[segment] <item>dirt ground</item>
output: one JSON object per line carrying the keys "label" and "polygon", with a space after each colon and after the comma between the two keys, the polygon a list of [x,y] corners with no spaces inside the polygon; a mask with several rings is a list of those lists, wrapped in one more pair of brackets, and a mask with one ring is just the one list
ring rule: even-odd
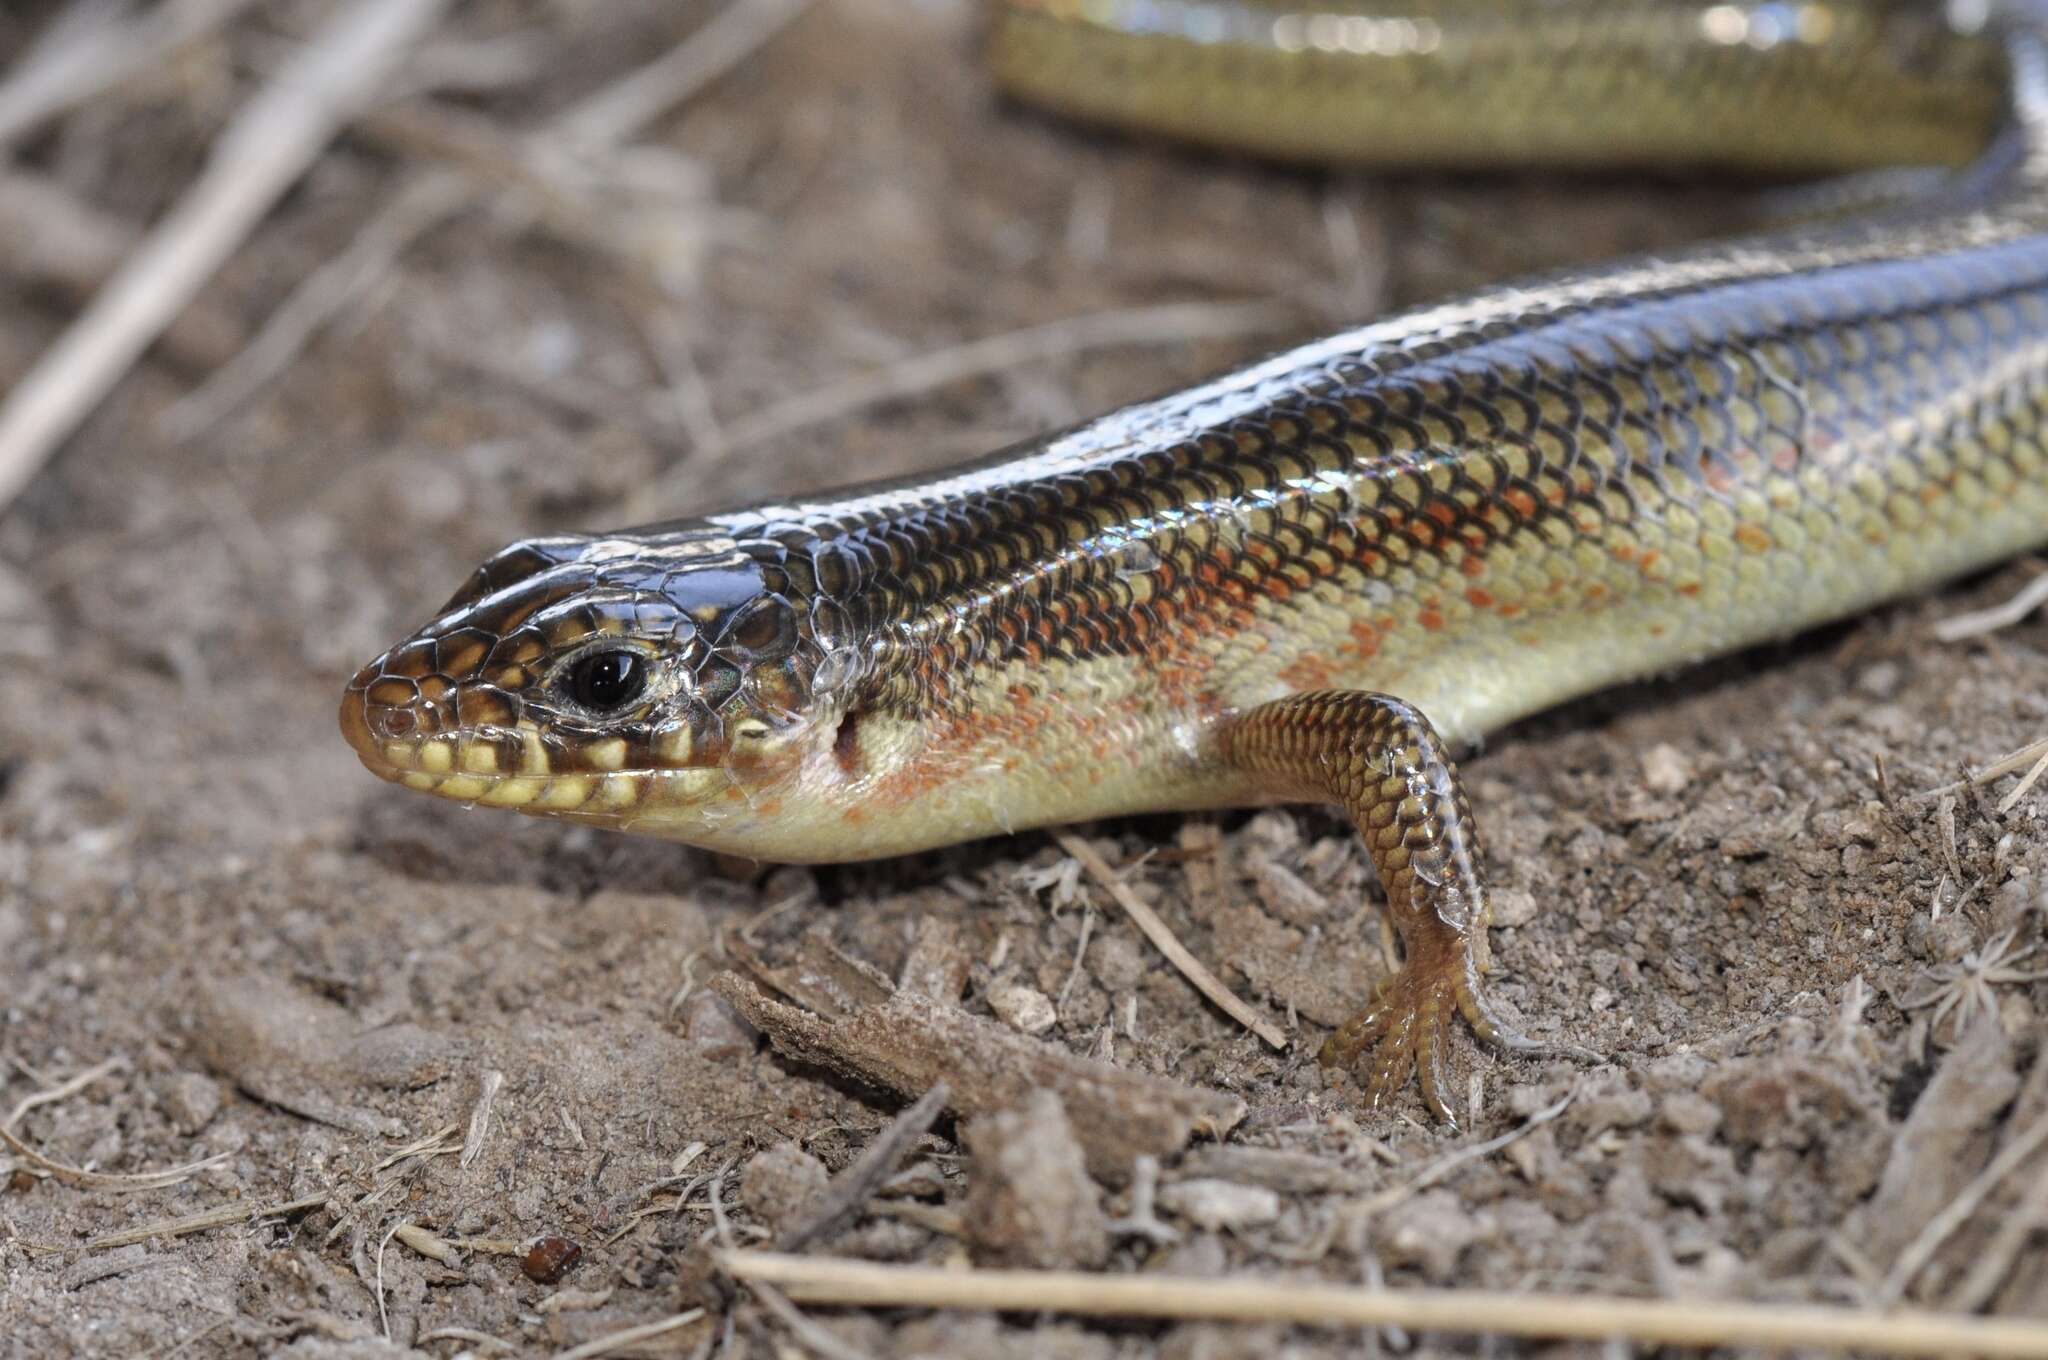
{"label": "dirt ground", "polygon": [[[425,616],[488,550],[527,532],[614,525],[945,462],[1185,382],[1285,341],[1500,276],[1678,242],[1740,220],[1759,191],[1635,181],[1340,177],[1267,168],[1079,131],[995,100],[974,57],[976,12],[963,0],[822,0],[615,155],[522,160],[519,138],[696,30],[718,7],[633,0],[478,0],[448,19],[415,63],[415,92],[341,138],[0,524],[0,1130],[0,1354],[547,1354],[709,1303],[703,1315],[615,1353],[1130,1358],[1474,1352],[1472,1338],[1233,1324],[807,1307],[803,1324],[711,1277],[701,1245],[722,1213],[743,1245],[777,1241],[908,1102],[902,1092],[785,1056],[710,985],[735,964],[785,981],[808,958],[852,958],[891,980],[936,955],[975,1030],[1241,1100],[1234,1130],[1164,1156],[1155,1184],[1060,1132],[1058,1106],[940,1118],[876,1195],[808,1250],[894,1262],[1078,1265],[1112,1272],[1951,1308],[2047,1319],[2046,1065],[2040,1062],[2048,786],[2001,810],[2019,775],[1931,794],[2048,733],[2048,618],[1945,645],[1933,625],[2011,596],[2041,569],[2024,563],[1814,636],[1579,704],[1513,730],[1466,764],[1500,906],[1497,995],[1534,1029],[1611,1054],[1604,1067],[1471,1054],[1470,1130],[1433,1127],[1413,1093],[1375,1113],[1311,1054],[1384,966],[1370,870],[1338,818],[1316,809],[1084,828],[1187,945],[1291,1038],[1276,1052],[1198,997],[1050,836],[1031,835],[858,868],[748,870],[691,851],[434,803],[375,782],[340,743],[333,712],[347,674]],[[233,111],[327,7],[267,4],[20,139],[0,199],[53,194],[47,239],[0,242],[0,388],[14,382],[75,312],[93,265],[50,266],[81,213],[120,239],[172,203]],[[193,427],[189,394],[318,266],[391,225],[392,203],[437,166],[462,175],[463,204],[367,276],[286,372]],[[13,63],[59,7],[0,10],[0,62]],[[202,1161],[167,1185],[116,1180]]]}

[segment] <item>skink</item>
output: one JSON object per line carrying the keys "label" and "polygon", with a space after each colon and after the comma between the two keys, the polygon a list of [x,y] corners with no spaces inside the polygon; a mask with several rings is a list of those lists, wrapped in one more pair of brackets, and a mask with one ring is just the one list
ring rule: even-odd
{"label": "skink", "polygon": [[1090,119],[1286,156],[1400,163],[1686,163],[1797,170],[1982,158],[1938,195],[1863,220],[1496,289],[1364,326],[946,472],[624,531],[526,538],[490,558],[426,626],[357,673],[340,707],[343,733],[377,775],[441,797],[675,839],[761,860],[815,862],[885,856],[1034,826],[1138,812],[1323,799],[1343,806],[1364,837],[1406,952],[1403,967],[1323,1048],[1325,1061],[1356,1066],[1374,1101],[1418,1076],[1427,1103],[1447,1120],[1452,1017],[1498,1045],[1537,1050],[1487,1002],[1483,857],[1449,749],[1563,699],[1831,620],[2048,542],[2048,201],[2040,49],[2024,23],[1963,34],[1955,17],[1895,4],[1416,3],[1389,17],[1223,0],[1013,0],[997,8],[992,53],[1006,88]]}

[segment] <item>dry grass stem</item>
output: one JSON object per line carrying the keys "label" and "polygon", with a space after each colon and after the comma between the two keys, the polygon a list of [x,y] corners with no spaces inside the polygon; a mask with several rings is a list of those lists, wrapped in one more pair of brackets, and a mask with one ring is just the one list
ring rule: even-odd
{"label": "dry grass stem", "polygon": [[2044,751],[2040,758],[2030,767],[2017,786],[1997,804],[1997,811],[2002,814],[2011,811],[2048,771],[2048,751]]}
{"label": "dry grass stem", "polygon": [[776,1249],[793,1252],[830,1233],[852,1217],[891,1174],[945,1108],[951,1093],[945,1082],[936,1084],[880,1132],[854,1162],[834,1177],[808,1215],[781,1234]]}
{"label": "dry grass stem", "polygon": [[111,21],[120,6],[80,4],[65,12],[0,85],[0,149],[51,118],[142,72],[163,69],[184,49],[217,30],[250,5],[251,0],[161,0],[147,15],[128,23]]}
{"label": "dry grass stem", "polygon": [[[83,305],[118,269],[144,233],[136,224],[77,197],[57,178],[18,168],[0,170],[0,239],[7,242],[5,269],[10,278],[48,289],[73,306]],[[246,343],[247,330],[232,305],[203,294],[171,320],[158,340],[161,351],[184,367],[203,372],[228,361]]]}
{"label": "dry grass stem", "polygon": [[457,1124],[450,1123],[386,1156],[373,1168],[373,1172],[381,1173],[402,1162],[417,1156],[446,1155],[460,1150],[460,1145],[452,1145],[447,1142],[461,1126]]}
{"label": "dry grass stem", "polygon": [[699,1307],[648,1323],[627,1328],[556,1353],[552,1360],[591,1360],[634,1347],[696,1322],[705,1315],[705,1309]]}
{"label": "dry grass stem", "polygon": [[1997,759],[1992,764],[1962,780],[1913,795],[1911,801],[1918,803],[1936,800],[1962,791],[1968,788],[1981,786],[2006,775],[2026,768],[2048,755],[2048,738],[2043,738]]}
{"label": "dry grass stem", "polygon": [[[1876,1302],[1887,1306],[1902,1297],[1913,1281],[1949,1237],[1976,1213],[1993,1190],[2048,1141],[2048,1115],[2044,1115],[2013,1140],[1920,1231],[1901,1253],[1876,1293]],[[2044,1338],[2048,1342],[2048,1327],[2037,1323]]]}
{"label": "dry grass stem", "polygon": [[125,1059],[117,1054],[59,1084],[41,1091],[33,1092],[22,1098],[4,1120],[0,1120],[0,1129],[13,1129],[30,1110],[66,1099],[94,1081],[125,1066]]}
{"label": "dry grass stem", "polygon": [[393,1229],[393,1233],[401,1243],[417,1253],[445,1264],[454,1265],[460,1258],[460,1254],[453,1244],[415,1223],[403,1222]]}
{"label": "dry grass stem", "polygon": [[1944,643],[1951,643],[2011,627],[2048,602],[2048,571],[2044,571],[2002,604],[1984,610],[1953,616],[1935,625],[1934,632],[1936,639]]}
{"label": "dry grass stem", "polygon": [[876,370],[802,389],[792,398],[766,407],[726,427],[727,447],[737,450],[855,413],[882,402],[913,396],[965,380],[1007,371],[1019,365],[1067,357],[1103,348],[1192,342],[1282,331],[1300,322],[1300,312],[1289,304],[1262,302],[1193,302],[1105,311],[999,334],[904,359]]}
{"label": "dry grass stem", "polygon": [[153,1172],[124,1174],[94,1172],[54,1160],[41,1153],[5,1128],[0,1126],[0,1140],[28,1164],[45,1172],[58,1181],[73,1188],[133,1192],[161,1189],[179,1184],[204,1171],[228,1161],[233,1154],[225,1152],[197,1161]]}
{"label": "dry grass stem", "polygon": [[469,1328],[451,1326],[436,1329],[422,1334],[419,1339],[423,1342],[438,1340],[449,1340],[463,1342],[475,1346],[480,1346],[495,1353],[509,1353],[518,1349],[513,1343],[487,1333]]}
{"label": "dry grass stem", "polygon": [[1445,1155],[1406,1182],[1369,1196],[1363,1202],[1363,1207],[1370,1213],[1380,1213],[1439,1182],[1461,1166],[1490,1156],[1561,1116],[1571,1105],[1576,1095],[1576,1090],[1531,1115],[1518,1127],[1494,1138]]}
{"label": "dry grass stem", "polygon": [[758,1302],[786,1326],[806,1349],[828,1360],[873,1360],[867,1353],[849,1345],[798,1310],[790,1300],[771,1285],[757,1281],[750,1284],[750,1291]]}
{"label": "dry grass stem", "polygon": [[478,1097],[470,1117],[459,1163],[464,1168],[470,1167],[480,1154],[489,1130],[492,1109],[496,1098],[505,1081],[504,1073],[494,1069],[486,1069],[480,1076]]}
{"label": "dry grass stem", "polygon": [[1968,1273],[1943,1304],[1948,1311],[1973,1314],[1990,1302],[2035,1234],[2048,1225],[2048,1176],[2036,1176],[2028,1187],[2019,1204],[2001,1218],[1992,1239],[1973,1261]]}
{"label": "dry grass stem", "polygon": [[199,437],[288,368],[320,329],[346,306],[367,294],[412,243],[459,210],[471,197],[470,185],[452,171],[427,170],[410,177],[390,203],[357,234],[348,247],[304,278],[269,317],[254,338],[231,359],[163,412],[158,428],[167,440],[180,443]]}
{"label": "dry grass stem", "polygon": [[[344,250],[297,285],[243,352],[165,412],[160,427],[167,438],[182,442],[197,438],[285,371],[332,318],[386,275],[406,248],[473,202],[477,185],[457,171],[436,167],[417,171],[405,181],[384,210]],[[809,0],[740,0],[651,62],[606,85],[600,93],[564,112],[536,134],[536,144],[552,141],[588,150],[612,147],[628,141],[780,31],[806,7]],[[459,120],[445,112],[432,118],[391,112],[371,118],[378,135],[412,153],[451,161],[485,183],[514,183],[548,200],[554,193],[543,167],[545,161],[481,120]],[[604,414],[612,404],[607,402],[583,415]],[[685,419],[693,436],[702,431]]]}
{"label": "dry grass stem", "polygon": [[783,30],[809,7],[810,0],[735,0],[712,19],[659,58],[623,77],[609,82],[596,93],[565,111],[554,123],[555,134],[576,145],[617,145],[633,138],[660,117],[739,64]]}
{"label": "dry grass stem", "polygon": [[55,344],[44,353],[0,404],[0,509],[11,503],[55,448],[96,405],[310,164],[340,127],[369,101],[414,41],[437,19],[447,0],[357,0],[324,28],[250,101],[216,141],[206,169]]}
{"label": "dry grass stem", "polygon": [[175,1238],[224,1226],[305,1211],[327,1204],[333,1197],[329,1192],[322,1192],[293,1200],[251,1207],[245,1204],[228,1205],[185,1216],[158,1220],[89,1240],[83,1247],[87,1252],[111,1249],[157,1238]]}
{"label": "dry grass stem", "polygon": [[1083,838],[1070,831],[1059,830],[1052,833],[1064,851],[1080,862],[1093,878],[1106,889],[1162,954],[1207,998],[1275,1049],[1285,1049],[1289,1042],[1286,1034],[1229,990],[1178,939],[1162,919],[1129,888]]}
{"label": "dry grass stem", "polygon": [[1706,1347],[1755,1347],[1941,1356],[2048,1357],[2048,1328],[2033,1320],[2001,1320],[1923,1312],[1757,1304],[1722,1300],[1696,1302],[1442,1289],[1379,1289],[1346,1284],[1296,1284],[1237,1279],[1179,1279],[1067,1271],[963,1270],[728,1250],[718,1254],[722,1268],[737,1281],[775,1284],[799,1302],[879,1307],[925,1307],[1174,1319],[1288,1323],[1324,1327],[1401,1327],[1416,1331]]}

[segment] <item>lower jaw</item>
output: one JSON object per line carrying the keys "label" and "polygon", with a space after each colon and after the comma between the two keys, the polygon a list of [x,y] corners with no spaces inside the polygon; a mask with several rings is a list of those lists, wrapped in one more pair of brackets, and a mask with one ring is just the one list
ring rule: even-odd
{"label": "lower jaw", "polygon": [[365,766],[380,778],[404,787],[470,806],[498,807],[539,815],[579,814],[623,818],[652,804],[697,803],[732,788],[728,775],[719,768],[570,773],[549,775],[483,774],[460,771],[436,773],[365,760]]}

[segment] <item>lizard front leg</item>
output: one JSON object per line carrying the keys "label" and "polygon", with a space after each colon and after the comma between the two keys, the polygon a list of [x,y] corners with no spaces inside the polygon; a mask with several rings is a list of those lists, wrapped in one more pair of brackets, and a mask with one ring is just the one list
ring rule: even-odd
{"label": "lizard front leg", "polygon": [[1446,1064],[1451,1016],[1460,1012],[1481,1041],[1512,1051],[1595,1057],[1585,1050],[1530,1040],[1491,1007],[1479,983],[1488,962],[1486,931],[1488,915],[1476,828],[1456,770],[1435,730],[1418,710],[1394,697],[1363,691],[1307,692],[1268,703],[1228,720],[1222,734],[1223,758],[1279,796],[1337,803],[1353,818],[1377,870],[1406,956],[1399,971],[1381,984],[1372,1002],[1338,1028],[1318,1055],[1326,1065],[1357,1065],[1373,1104],[1417,1074],[1425,1100],[1440,1118],[1454,1123]]}

